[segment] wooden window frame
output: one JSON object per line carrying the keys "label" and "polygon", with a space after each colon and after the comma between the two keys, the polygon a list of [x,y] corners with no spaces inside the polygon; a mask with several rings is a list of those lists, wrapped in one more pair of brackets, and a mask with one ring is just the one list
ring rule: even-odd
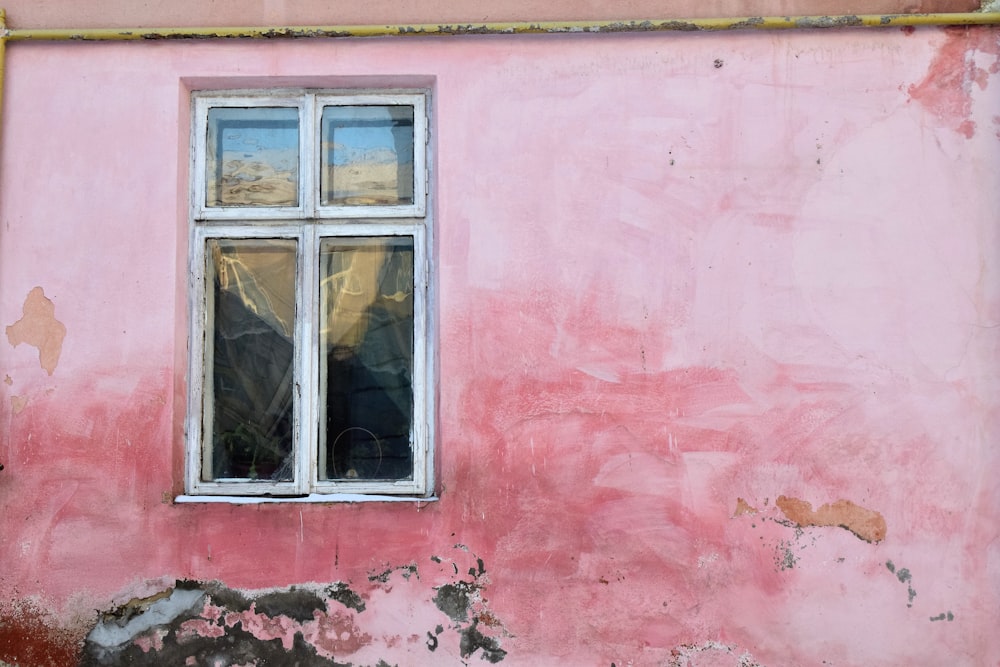
{"label": "wooden window frame", "polygon": [[[184,500],[262,498],[327,501],[369,499],[431,498],[434,490],[434,355],[431,343],[431,215],[428,160],[430,95],[428,90],[316,90],[276,90],[205,91],[192,93],[189,274],[190,330]],[[320,433],[319,304],[319,249],[322,238],[357,238],[403,236],[413,238],[414,310],[411,431],[412,478],[401,480],[319,480]],[[212,447],[205,437],[211,430],[211,353],[206,337],[212,330],[211,290],[206,283],[206,243],[210,239],[295,239],[297,248],[293,389],[295,396],[293,419],[294,479],[290,482],[250,480],[205,481],[202,474],[204,447]],[[401,205],[320,205],[321,122],[324,106],[405,105],[413,107],[413,202]],[[206,205],[208,110],[219,107],[286,107],[298,109],[299,133],[298,206],[210,206]]]}

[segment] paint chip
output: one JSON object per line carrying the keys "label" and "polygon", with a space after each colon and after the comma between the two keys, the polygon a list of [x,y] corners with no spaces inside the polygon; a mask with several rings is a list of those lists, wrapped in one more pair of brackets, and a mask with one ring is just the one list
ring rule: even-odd
{"label": "paint chip", "polygon": [[830,504],[824,504],[814,512],[809,502],[780,495],[775,502],[788,519],[801,527],[814,526],[844,528],[864,541],[875,543],[884,539],[887,531],[886,521],[880,513],[857,505],[847,500],[838,500]]}
{"label": "paint chip", "polygon": [[736,508],[733,515],[734,518],[744,515],[752,515],[757,513],[758,511],[755,507],[751,506],[742,498],[738,496]]}
{"label": "paint chip", "polygon": [[53,302],[45,296],[42,287],[35,287],[29,293],[22,307],[23,315],[21,319],[6,328],[6,334],[11,345],[15,347],[21,343],[26,343],[38,349],[40,365],[51,376],[56,368],[61,352],[62,344],[66,334],[66,326],[54,318],[55,308]]}
{"label": "paint chip", "polygon": [[14,395],[11,398],[11,405],[13,414],[18,414],[24,410],[29,400],[25,397]]}

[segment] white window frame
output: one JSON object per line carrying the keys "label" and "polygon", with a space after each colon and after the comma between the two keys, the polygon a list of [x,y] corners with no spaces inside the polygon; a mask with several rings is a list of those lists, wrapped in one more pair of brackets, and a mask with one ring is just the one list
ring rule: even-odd
{"label": "white window frame", "polygon": [[[428,155],[429,124],[428,120],[429,90],[299,90],[193,92],[192,99],[190,234],[189,267],[190,331],[185,470],[185,501],[201,496],[243,498],[274,496],[276,500],[309,498],[327,500],[409,496],[425,500],[434,493],[434,367],[430,333],[431,277],[429,267],[431,228]],[[408,236],[413,238],[414,306],[411,443],[413,468],[411,480],[319,480],[320,423],[319,318],[319,250],[321,239],[336,237],[362,237]],[[206,339],[212,330],[211,290],[206,283],[206,243],[210,239],[294,239],[297,243],[293,389],[295,398],[293,417],[294,481],[286,482],[251,480],[204,481],[202,471],[205,434],[211,432],[212,361]],[[321,206],[318,177],[321,166],[320,136],[323,107],[334,105],[409,105],[414,111],[413,136],[414,202],[405,205]],[[206,206],[208,110],[217,107],[286,107],[298,109],[299,133],[298,206],[282,207],[254,206]]]}

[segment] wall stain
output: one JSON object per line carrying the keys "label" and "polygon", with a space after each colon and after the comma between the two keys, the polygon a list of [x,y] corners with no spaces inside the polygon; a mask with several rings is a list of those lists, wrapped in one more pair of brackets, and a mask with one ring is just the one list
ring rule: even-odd
{"label": "wall stain", "polygon": [[43,289],[37,285],[28,294],[22,308],[22,318],[5,329],[9,343],[15,347],[23,342],[38,349],[41,367],[51,376],[57,366],[66,332],[66,326],[55,318],[55,307],[52,301],[45,297]]}
{"label": "wall stain", "polygon": [[790,521],[801,527],[812,526],[844,528],[866,542],[877,543],[885,538],[887,530],[886,522],[880,513],[857,505],[847,500],[838,500],[833,503],[823,505],[814,511],[809,502],[780,495],[775,502],[778,507]]}

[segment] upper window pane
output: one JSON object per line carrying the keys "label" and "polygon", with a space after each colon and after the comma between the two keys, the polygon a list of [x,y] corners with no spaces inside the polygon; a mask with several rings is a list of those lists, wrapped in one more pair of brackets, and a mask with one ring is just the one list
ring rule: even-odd
{"label": "upper window pane", "polygon": [[239,108],[218,107],[209,109],[206,152],[206,206],[213,207],[240,206],[298,206],[299,146],[299,114],[297,108],[279,107]]}
{"label": "upper window pane", "polygon": [[321,204],[325,206],[370,206],[406,205],[414,203],[414,108],[408,105],[346,105],[324,107],[322,117]]}

